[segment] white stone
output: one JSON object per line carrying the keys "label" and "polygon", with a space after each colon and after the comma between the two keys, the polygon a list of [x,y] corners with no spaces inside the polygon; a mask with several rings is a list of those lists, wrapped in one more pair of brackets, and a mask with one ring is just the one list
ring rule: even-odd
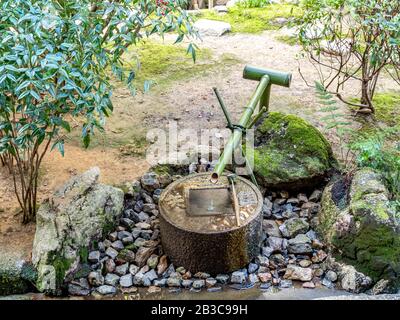
{"label": "white stone", "polygon": [[201,36],[221,36],[225,34],[226,33],[231,31],[231,26],[229,23],[218,21],[203,19],[201,19],[196,22],[195,22],[194,26],[197,30]]}

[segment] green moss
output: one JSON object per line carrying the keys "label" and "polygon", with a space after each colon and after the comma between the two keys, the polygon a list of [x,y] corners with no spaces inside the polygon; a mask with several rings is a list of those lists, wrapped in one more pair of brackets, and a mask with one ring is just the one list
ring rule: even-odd
{"label": "green moss", "polygon": [[[147,40],[131,48],[124,56],[124,67],[127,73],[136,69],[136,77],[133,82],[137,89],[144,88],[144,83],[146,82],[159,87],[164,87],[175,81],[191,78],[197,76],[204,75],[209,71],[220,66],[224,67],[241,62],[237,58],[229,54],[224,54],[219,57],[215,58],[210,49],[203,48],[196,51],[196,62],[194,62],[191,56],[187,54],[187,46],[181,45],[175,45],[154,41]],[[136,67],[140,61],[140,68]]]}
{"label": "green moss", "polygon": [[361,271],[369,276],[375,281],[382,279],[393,279],[399,283],[400,279],[394,279],[400,271],[400,237],[393,230],[390,226],[380,225],[374,224],[364,218],[360,222],[360,231],[354,236],[349,235],[345,238],[335,237],[333,240],[334,245],[340,248],[345,248],[346,250],[342,252],[341,259],[356,266],[357,270]]}
{"label": "green moss", "polygon": [[159,175],[162,175],[171,174],[171,167],[168,165],[157,165],[151,168],[151,170],[155,173]]}
{"label": "green moss", "polygon": [[332,191],[333,185],[331,185],[325,189],[321,201],[321,209],[318,214],[319,220],[317,227],[317,232],[327,243],[331,243],[332,237],[333,236],[332,227],[336,220],[339,213],[339,211],[332,199]]}
{"label": "green moss", "polygon": [[[369,136],[376,135],[381,129],[381,123],[388,127],[396,127],[400,129],[400,92],[386,92],[384,93],[376,93],[373,100],[375,109],[375,119],[378,121],[370,121],[361,117],[357,117],[357,121],[361,124],[361,128],[359,130],[359,134],[367,137]],[[393,135],[388,137],[388,140],[398,141],[398,134],[393,132]],[[353,98],[355,99],[351,99],[352,102],[359,103],[359,99]]]}
{"label": "green moss", "polygon": [[4,268],[0,266],[0,296],[15,294],[20,294],[28,292],[30,288],[29,283],[24,279],[19,271],[13,268],[2,269]]}
{"label": "green moss", "polygon": [[351,209],[354,214],[356,215],[359,213],[363,214],[367,213],[375,215],[375,216],[381,220],[385,221],[389,219],[388,208],[385,204],[380,201],[378,202],[371,202],[363,199],[363,200],[356,201],[352,201],[351,205]]}
{"label": "green moss", "polygon": [[260,137],[262,144],[255,149],[254,156],[255,171],[269,181],[277,183],[281,181],[294,180],[322,174],[335,163],[330,145],[324,137],[317,129],[299,117],[276,112],[271,112],[261,125],[257,129],[256,136]]}
{"label": "green moss", "polygon": [[56,288],[61,288],[64,283],[64,278],[65,280],[66,273],[70,268],[72,264],[74,261],[74,259],[68,259],[64,257],[61,254],[53,252],[48,255],[50,256],[49,257],[47,263],[48,264],[54,267],[56,275]]}
{"label": "green moss", "polygon": [[228,14],[219,14],[212,10],[203,10],[201,14],[195,17],[197,18],[201,18],[222,21],[227,22],[231,24],[233,33],[260,33],[265,30],[276,30],[281,27],[274,23],[274,20],[278,18],[285,18],[300,17],[303,11],[297,6],[289,4],[272,4],[262,8],[240,8],[236,7],[230,8]]}
{"label": "green moss", "polygon": [[389,126],[395,126],[400,124],[400,93],[392,92],[385,93],[379,93],[374,96],[374,102],[376,110],[376,114],[375,115],[378,120],[383,122]]}
{"label": "green moss", "polygon": [[87,247],[81,247],[79,251],[80,261],[83,263],[87,263],[88,261],[88,259],[89,251]]}

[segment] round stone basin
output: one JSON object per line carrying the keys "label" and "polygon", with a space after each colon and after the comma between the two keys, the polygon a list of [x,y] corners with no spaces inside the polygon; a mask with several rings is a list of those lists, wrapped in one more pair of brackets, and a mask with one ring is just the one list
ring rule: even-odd
{"label": "round stone basin", "polygon": [[246,266],[252,259],[258,255],[262,232],[262,216],[261,211],[263,200],[261,193],[251,182],[238,176],[235,181],[235,187],[238,201],[239,217],[235,214],[232,187],[225,173],[220,177],[218,183],[214,184],[210,182],[210,173],[200,173],[187,176],[172,183],[163,191],[159,201],[160,213],[160,223],[161,239],[164,250],[176,267],[182,266],[193,273],[201,271],[213,274],[230,272]]}

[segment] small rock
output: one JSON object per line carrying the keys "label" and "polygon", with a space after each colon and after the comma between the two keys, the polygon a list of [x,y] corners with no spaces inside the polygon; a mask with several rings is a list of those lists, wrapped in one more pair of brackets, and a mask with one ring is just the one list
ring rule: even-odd
{"label": "small rock", "polygon": [[252,273],[250,274],[249,275],[249,281],[252,283],[258,283],[259,281],[259,279],[257,275],[258,274]]}
{"label": "small rock", "polygon": [[81,286],[73,284],[69,283],[71,284],[68,284],[68,293],[72,296],[85,296],[89,295],[90,291],[89,289],[83,288]]}
{"label": "small rock", "polygon": [[178,267],[177,269],[176,267],[176,272],[180,273],[182,275],[186,273],[186,271],[184,267]]}
{"label": "small rock", "polygon": [[230,282],[236,284],[242,284],[246,282],[246,274],[244,272],[240,271],[236,271],[232,273],[231,277]]}
{"label": "small rock", "polygon": [[125,245],[128,245],[133,243],[134,241],[133,237],[131,236],[127,236],[129,237],[125,237],[122,239],[122,243]]}
{"label": "small rock", "polygon": [[154,254],[152,255],[151,255],[147,261],[147,265],[152,269],[155,269],[157,267],[158,263],[158,256]]}
{"label": "small rock", "polygon": [[104,284],[104,278],[100,273],[96,271],[93,271],[89,273],[88,277],[88,281],[90,285],[95,286],[100,286]]}
{"label": "small rock", "polygon": [[163,274],[166,270],[168,266],[167,256],[165,255],[163,255],[159,260],[157,267],[157,274],[159,275]]}
{"label": "small rock", "polygon": [[300,218],[293,218],[286,220],[284,224],[282,224],[279,228],[283,236],[287,238],[292,238],[299,234],[306,233],[309,229],[309,225],[304,219]]}
{"label": "small rock", "polygon": [[268,273],[258,273],[258,276],[261,282],[263,283],[270,282],[272,280],[272,276],[271,273],[267,272]]}
{"label": "small rock", "polygon": [[270,247],[263,247],[262,250],[262,255],[268,258],[269,257],[270,257],[273,252],[273,249]]}
{"label": "small rock", "polygon": [[118,256],[119,259],[125,262],[131,263],[135,262],[135,253],[133,251],[126,249],[125,249],[121,251],[120,252]]}
{"label": "small rock", "polygon": [[115,259],[118,255],[118,251],[110,247],[108,249],[107,247],[106,253],[105,251],[106,255],[108,255],[111,259]]}
{"label": "small rock", "polygon": [[158,286],[151,286],[149,287],[147,292],[151,294],[157,293],[161,292],[161,288]]}
{"label": "small rock", "polygon": [[313,276],[313,272],[311,268],[304,268],[294,265],[288,265],[286,271],[284,275],[284,279],[295,280],[297,280],[305,282],[311,281],[311,280]]}
{"label": "small rock", "polygon": [[108,285],[102,285],[96,289],[97,292],[103,295],[115,295],[116,293],[116,288],[112,286]]}
{"label": "small rock", "polygon": [[201,289],[205,287],[206,281],[201,279],[202,280],[197,280],[193,281],[192,286],[195,289]]}
{"label": "small rock", "polygon": [[341,282],[341,287],[345,290],[350,292],[359,293],[369,288],[372,282],[371,278],[359,272],[352,266],[346,265],[342,266],[338,276]]}
{"label": "small rock", "polygon": [[173,277],[171,277],[167,279],[167,283],[168,287],[180,287],[181,285],[181,281],[183,281],[179,278]]}
{"label": "small rock", "polygon": [[299,202],[299,203],[303,204],[301,203],[305,203],[309,201],[306,195],[302,193],[301,193],[299,194],[298,194],[297,198]]}
{"label": "small rock", "polygon": [[210,274],[203,272],[198,272],[193,276],[196,278],[206,279],[210,277]]}
{"label": "small rock", "polygon": [[120,286],[124,288],[131,287],[133,284],[133,279],[131,274],[129,274],[122,276],[120,279]]}
{"label": "small rock", "polygon": [[218,274],[216,277],[217,282],[222,283],[220,284],[224,284],[228,283],[229,279],[229,275],[223,274]]}
{"label": "small rock", "polygon": [[183,279],[181,283],[182,287],[186,288],[190,288],[192,286],[193,282],[193,280],[189,279]]}
{"label": "small rock", "polygon": [[312,248],[316,249],[319,250],[317,249],[322,249],[324,248],[324,244],[319,240],[317,239],[313,239],[312,242]]}
{"label": "small rock", "polygon": [[105,284],[108,285],[115,286],[119,283],[120,277],[118,275],[110,273],[108,273],[105,277]]}
{"label": "small rock", "polygon": [[88,261],[92,263],[98,263],[100,259],[100,251],[93,251],[89,253],[88,257]]}
{"label": "small rock", "polygon": [[135,285],[140,286],[144,284],[143,280],[144,278],[144,273],[142,272],[138,272],[134,275],[133,282]]}
{"label": "small rock", "polygon": [[158,175],[156,173],[152,172],[147,172],[141,179],[141,184],[143,188],[144,189],[149,192],[152,192],[157,189],[160,188],[160,183],[158,179]]}
{"label": "small rock", "polygon": [[326,278],[330,281],[332,282],[336,282],[338,278],[336,272],[335,272],[331,270],[330,270],[326,272],[325,277]]}
{"label": "small rock", "polygon": [[334,284],[328,279],[325,277],[321,282],[322,285],[330,289],[333,289],[334,288]]}
{"label": "small rock", "polygon": [[163,274],[164,277],[170,277],[174,272],[175,274],[175,269],[173,264],[170,264],[166,270]]}
{"label": "small rock", "polygon": [[266,257],[259,255],[258,257],[257,255],[256,261],[259,266],[264,267],[268,267],[269,265],[269,259]]}
{"label": "small rock", "polygon": [[193,276],[192,275],[190,271],[186,271],[182,276],[182,279],[189,279]]}
{"label": "small rock", "polygon": [[142,231],[141,229],[135,228],[133,228],[131,233],[133,238],[136,239],[138,238]]}
{"label": "small rock", "polygon": [[224,5],[217,5],[213,7],[213,11],[214,10],[218,13],[226,13],[228,12],[228,8]]}
{"label": "small rock", "polygon": [[113,232],[111,233],[110,233],[108,237],[111,242],[113,242],[117,240],[118,238],[118,234],[117,232]]}
{"label": "small rock", "polygon": [[272,250],[273,253],[279,253],[283,251],[285,249],[286,245],[286,239],[275,237],[269,237],[268,240],[268,246],[273,249]]}
{"label": "small rock", "polygon": [[156,278],[157,280],[158,276],[155,271],[156,270],[152,269],[151,270],[147,272],[144,274],[144,278],[143,281],[147,283],[147,279],[150,283],[153,282]]}
{"label": "small rock", "polygon": [[153,253],[155,250],[155,248],[153,247],[140,247],[136,253],[135,262],[139,267],[141,267],[145,265],[148,259]]}
{"label": "small rock", "polygon": [[136,227],[143,230],[149,230],[151,227],[151,225],[147,223],[143,222],[138,222],[140,223],[136,223],[135,226]]}
{"label": "small rock", "polygon": [[277,237],[281,238],[282,236],[281,232],[280,232],[278,224],[273,220],[269,220],[265,219],[263,221],[263,229],[268,236]]}
{"label": "small rock", "polygon": [[290,280],[281,280],[280,284],[280,288],[291,288],[293,285],[292,281]]}
{"label": "small rock", "polygon": [[320,268],[318,268],[314,270],[314,276],[316,277],[320,277],[324,274],[324,270]]}
{"label": "small rock", "polygon": [[375,284],[371,291],[372,294],[375,295],[389,293],[391,293],[389,280],[381,279]]}
{"label": "small rock", "polygon": [[127,274],[129,268],[129,264],[127,263],[121,265],[116,267],[114,272],[118,275],[121,276],[125,275],[126,274]]}
{"label": "small rock", "polygon": [[322,191],[320,190],[314,190],[310,197],[309,196],[309,201],[315,202],[319,202],[321,199],[322,195]]}
{"label": "small rock", "polygon": [[217,280],[213,278],[207,278],[205,281],[207,289],[208,288],[213,287],[217,282]]}
{"label": "small rock", "polygon": [[[132,228],[134,226],[135,222],[132,220],[128,218],[124,218],[120,219],[121,226],[122,225],[128,228]],[[111,241],[115,241],[117,239],[117,233],[115,233],[115,237],[111,238],[113,239],[110,238]],[[111,240],[114,239],[115,239],[115,240]]]}
{"label": "small rock", "polygon": [[319,263],[324,261],[327,257],[327,255],[325,251],[321,250],[317,251],[317,253],[313,255],[312,260],[313,263]]}
{"label": "small rock", "polygon": [[288,244],[288,252],[294,254],[308,254],[312,253],[311,240],[304,234],[298,234],[295,238],[289,239]]}
{"label": "small rock", "polygon": [[137,273],[139,272],[139,267],[135,266],[137,265],[131,264],[133,265],[130,265],[129,269],[129,273],[133,275],[133,276]]}
{"label": "small rock", "polygon": [[155,285],[153,286],[161,287],[165,287],[166,285],[167,279],[163,278],[165,279],[161,279],[157,280],[159,279],[154,280],[153,284]]}
{"label": "small rock", "polygon": [[305,268],[309,267],[312,263],[310,260],[304,259],[300,261],[299,264],[301,267]]}
{"label": "small rock", "polygon": [[302,286],[304,288],[310,289],[314,289],[315,287],[315,286],[314,282],[304,282]]}
{"label": "small rock", "polygon": [[314,230],[309,230],[306,234],[307,237],[312,241],[317,239],[317,238],[316,234]]}
{"label": "small rock", "polygon": [[120,231],[119,233],[118,231],[117,237],[119,240],[123,240],[122,239],[127,237],[131,237],[131,233],[127,231]]}
{"label": "small rock", "polygon": [[248,266],[248,273],[254,273],[258,270],[259,266],[258,265],[254,263],[250,263]]}

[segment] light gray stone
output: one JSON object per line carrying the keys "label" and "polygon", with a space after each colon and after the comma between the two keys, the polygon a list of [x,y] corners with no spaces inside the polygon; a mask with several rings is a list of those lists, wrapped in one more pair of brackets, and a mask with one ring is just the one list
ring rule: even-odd
{"label": "light gray stone", "polygon": [[[98,183],[100,172],[99,168],[93,168],[83,174],[73,178],[60,188],[47,200],[41,204],[37,214],[36,223],[36,230],[32,252],[32,262],[39,272],[36,284],[39,291],[44,291],[54,294],[60,294],[63,279],[74,272],[79,263],[81,248],[88,248],[94,240],[102,240],[105,236],[104,232],[117,224],[118,219],[122,215],[124,196],[123,191],[119,189]],[[54,268],[56,282],[54,288],[48,288],[49,266]],[[52,266],[60,263],[67,264],[64,269]]]}
{"label": "light gray stone", "polygon": [[201,36],[216,36],[218,37],[223,35],[231,31],[231,25],[228,23],[219,21],[204,19],[199,19],[199,20],[195,22],[194,27],[198,31]]}
{"label": "light gray stone", "polygon": [[131,274],[129,274],[122,276],[120,279],[120,286],[124,288],[127,288],[132,286],[133,284],[133,278]]}

